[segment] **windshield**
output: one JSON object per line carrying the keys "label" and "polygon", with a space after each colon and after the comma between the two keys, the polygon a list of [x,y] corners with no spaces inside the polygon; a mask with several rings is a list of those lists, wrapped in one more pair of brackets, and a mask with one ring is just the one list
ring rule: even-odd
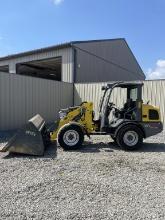
{"label": "windshield", "polygon": [[105,105],[108,98],[109,94],[111,91],[111,89],[107,89],[109,90],[104,90],[104,92],[100,101],[99,108],[99,112],[101,112]]}
{"label": "windshield", "polygon": [[127,90],[128,89],[124,88],[117,87],[113,89],[112,92],[110,99],[110,102],[114,103],[116,108],[120,109],[121,107],[122,109],[124,104],[127,100]]}
{"label": "windshield", "polygon": [[100,111],[100,113],[106,104],[109,94],[110,94],[110,97],[109,102],[114,103],[117,108],[122,108],[124,104],[127,100],[127,89],[125,88],[121,88],[117,87],[115,88],[106,90],[106,92],[105,90],[101,99],[99,107]]}

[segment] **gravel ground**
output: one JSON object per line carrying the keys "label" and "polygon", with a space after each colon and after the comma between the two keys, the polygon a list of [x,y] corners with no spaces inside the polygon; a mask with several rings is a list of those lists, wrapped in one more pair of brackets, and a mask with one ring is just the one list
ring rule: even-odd
{"label": "gravel ground", "polygon": [[[44,157],[22,156],[15,154],[0,153],[0,219],[45,219],[91,219],[95,220],[110,219],[119,219],[123,220],[134,219],[165,219],[165,137],[163,133],[152,138],[147,139],[145,144],[139,151],[133,152],[124,152],[117,148],[108,136],[102,137],[97,136],[86,142],[81,150],[69,152],[65,152],[53,145],[48,148]],[[1,143],[7,139],[2,135],[1,135]]]}

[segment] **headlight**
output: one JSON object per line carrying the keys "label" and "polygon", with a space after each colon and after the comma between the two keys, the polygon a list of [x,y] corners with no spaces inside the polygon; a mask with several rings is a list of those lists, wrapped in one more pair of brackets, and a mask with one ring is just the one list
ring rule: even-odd
{"label": "headlight", "polygon": [[67,113],[62,111],[60,111],[59,114],[60,119],[62,119],[66,117]]}

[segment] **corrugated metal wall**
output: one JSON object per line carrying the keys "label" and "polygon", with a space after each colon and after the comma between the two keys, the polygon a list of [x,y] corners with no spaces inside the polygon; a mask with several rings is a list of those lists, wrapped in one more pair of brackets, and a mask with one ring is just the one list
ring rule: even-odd
{"label": "corrugated metal wall", "polygon": [[[74,104],[77,105],[84,101],[90,101],[94,102],[94,110],[98,113],[98,107],[100,98],[102,93],[101,87],[107,83],[97,83],[75,84],[74,87],[74,98],[73,95],[73,84],[48,80],[25,76],[18,75],[14,74],[0,73],[0,130],[14,129],[20,127],[30,118],[34,115],[38,113],[42,115],[46,120],[48,122],[55,121],[58,117],[58,113],[59,109],[68,107],[73,105],[73,97],[74,99]],[[165,80],[157,80],[155,81],[145,81],[143,91],[143,97],[145,104],[149,99],[151,104],[158,106],[160,106],[162,118],[165,125]],[[124,103],[120,103],[120,99],[117,97],[124,97],[125,93],[119,89],[115,89],[117,90],[113,94],[113,100],[119,107]]]}
{"label": "corrugated metal wall", "polygon": [[16,69],[15,68],[15,64],[38,60],[47,59],[61,56],[62,58],[62,81],[67,82],[73,82],[73,52],[72,48],[68,47],[69,48],[59,49],[53,50],[45,52],[35,53],[32,55],[24,56],[16,58],[13,58],[8,60],[0,61],[0,66],[7,65],[9,65],[9,69],[10,73],[15,73]]}
{"label": "corrugated metal wall", "polygon": [[[111,81],[126,80],[124,81],[133,80],[144,80],[145,78],[144,74],[124,39],[115,39],[113,40],[97,41],[80,43],[75,45],[76,49],[76,74],[75,78],[77,83],[94,82],[104,82]],[[116,65],[114,65],[104,60],[107,60],[126,68],[127,69],[120,68]],[[102,57],[98,58],[97,56]],[[125,70],[128,69],[129,71]]]}
{"label": "corrugated metal wall", "polygon": [[0,130],[14,129],[22,126],[27,120],[33,116],[38,113],[45,118],[47,122],[54,121],[58,116],[58,112],[60,108],[64,108],[69,106],[73,104],[73,84],[42,79],[18,75],[14,74],[0,73]]}
{"label": "corrugated metal wall", "polygon": [[[156,80],[154,81],[144,81],[143,94],[143,99],[145,104],[148,101],[150,101],[150,104],[160,107],[161,111],[162,118],[165,126],[165,80]],[[85,84],[75,84],[74,89],[75,87],[74,96],[74,101],[75,105],[79,104],[83,101],[90,101],[94,102],[94,109],[96,112],[96,116],[98,116],[98,111],[99,101],[102,93],[101,88],[104,85],[106,85],[106,83],[89,83]],[[116,90],[113,94],[113,101],[120,107],[124,103],[119,103],[122,98],[120,99],[117,97],[125,97],[125,92],[124,94],[123,89],[121,93],[121,89],[116,89]]]}

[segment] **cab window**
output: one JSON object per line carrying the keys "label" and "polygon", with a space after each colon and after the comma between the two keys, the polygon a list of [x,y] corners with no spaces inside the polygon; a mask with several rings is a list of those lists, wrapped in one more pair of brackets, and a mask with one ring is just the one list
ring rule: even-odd
{"label": "cab window", "polygon": [[131,89],[130,92],[130,99],[132,99],[132,101],[136,101],[138,99],[137,95],[138,97],[137,88],[133,88],[135,89]]}

